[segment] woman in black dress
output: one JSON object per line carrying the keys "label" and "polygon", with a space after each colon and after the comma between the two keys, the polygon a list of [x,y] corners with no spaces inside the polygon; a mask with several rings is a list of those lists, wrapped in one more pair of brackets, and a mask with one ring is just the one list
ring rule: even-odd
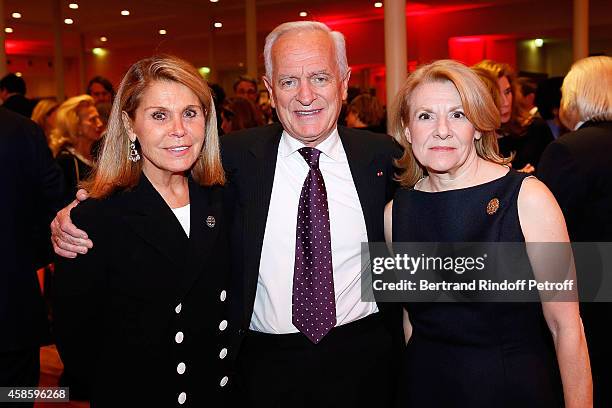
{"label": "woman in black dress", "polygon": [[[399,160],[401,188],[386,209],[385,216],[387,239],[396,242],[566,242],[568,238],[562,214],[552,195],[540,181],[504,166],[508,162],[497,153],[495,131],[499,126],[499,112],[480,79],[468,68],[454,61],[444,60],[421,67],[411,75],[399,94],[392,134],[405,148],[404,156]],[[576,302],[544,302],[540,303],[415,303],[405,305],[404,326],[407,344],[400,391],[400,406],[417,407],[558,407],[565,401],[566,406],[585,407],[592,403],[592,385],[586,343]]]}
{"label": "woman in black dress", "polygon": [[153,57],[136,62],[128,71],[117,93],[100,157],[90,179],[84,185],[91,197],[73,209],[71,215],[76,225],[86,231],[95,244],[86,254],[73,259],[61,258],[57,260],[54,326],[58,349],[75,387],[87,394],[95,407],[208,406],[226,401],[232,384],[228,374],[228,319],[226,311],[228,261],[227,222],[223,215],[220,187],[225,179],[221,164],[214,107],[208,87],[195,68],[186,62],[173,57]]}

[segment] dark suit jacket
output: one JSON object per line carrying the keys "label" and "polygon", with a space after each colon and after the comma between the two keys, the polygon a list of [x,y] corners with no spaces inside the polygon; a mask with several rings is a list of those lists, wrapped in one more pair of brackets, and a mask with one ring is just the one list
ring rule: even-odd
{"label": "dark suit jacket", "polygon": [[[227,191],[228,212],[232,215],[232,231],[231,235],[233,283],[235,292],[234,317],[237,321],[239,339],[249,327],[255,299],[261,252],[273,184],[277,153],[283,129],[279,123],[268,126],[240,131],[222,137],[222,149],[223,161],[229,180]],[[384,206],[392,199],[396,186],[393,177],[394,172],[392,158],[400,155],[401,149],[389,136],[360,130],[338,127],[341,141],[346,152],[350,168],[363,211],[369,241],[384,241]]]}
{"label": "dark suit jacket", "polygon": [[[570,237],[572,242],[612,242],[612,122],[586,122],[578,130],[565,134],[547,147],[542,156],[537,172],[537,177],[546,184],[555,196],[564,214]],[[610,347],[608,330],[610,316],[612,312],[612,303],[592,302],[583,302],[580,306],[590,356],[594,385],[595,407],[611,406],[612,402],[612,392],[610,391],[612,351]],[[577,271],[577,277],[581,300],[590,301],[598,290],[604,275],[609,275],[610,271],[601,261],[601,255],[595,247],[587,245],[574,253]]]}
{"label": "dark suit jacket", "polygon": [[2,262],[0,269],[0,325],[2,332],[0,336],[0,352],[5,352],[37,347],[43,342],[48,341],[48,329],[46,313],[36,275],[36,269],[50,262],[52,258],[49,225],[55,213],[61,206],[63,187],[61,172],[53,160],[42,130],[31,121],[0,106],[0,187],[1,191],[0,208],[0,258]]}
{"label": "dark suit jacket", "polygon": [[15,94],[6,99],[2,105],[4,107],[25,117],[30,118],[32,114],[35,105],[34,101],[30,100],[23,95],[19,94]]}
{"label": "dark suit jacket", "polygon": [[612,241],[612,122],[587,122],[578,130],[564,135],[549,145],[542,156],[537,172],[538,178],[544,182],[554,194],[565,216],[571,241]]}
{"label": "dark suit jacket", "polygon": [[514,151],[516,154],[512,162],[512,167],[517,170],[522,169],[525,165],[530,164],[537,168],[538,167],[540,158],[546,146],[554,140],[552,132],[545,121],[540,118],[535,118],[531,124],[525,129],[525,133],[520,135],[508,135],[498,140],[500,151],[504,156],[508,156]]}
{"label": "dark suit jacket", "polygon": [[[229,373],[224,347],[228,349],[226,299],[222,292],[230,293],[226,285],[228,274],[227,230],[220,189],[201,187],[190,180],[191,225],[189,239],[168,205],[143,174],[138,186],[132,190],[116,193],[103,200],[87,200],[74,209],[71,214],[75,224],[88,232],[95,245],[86,255],[74,259],[58,258],[56,266],[56,292],[54,298],[54,327],[58,349],[68,371],[81,382],[79,386],[89,391],[96,406],[177,406],[177,398],[182,391],[187,394],[186,405],[203,406],[228,393],[232,383],[220,388],[221,379]],[[187,366],[184,374],[178,374],[177,367],[181,361]],[[183,340],[175,340],[178,332],[183,332]]]}

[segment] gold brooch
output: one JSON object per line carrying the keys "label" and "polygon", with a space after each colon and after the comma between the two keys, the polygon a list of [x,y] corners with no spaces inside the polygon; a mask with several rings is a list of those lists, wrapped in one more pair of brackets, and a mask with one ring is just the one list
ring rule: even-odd
{"label": "gold brooch", "polygon": [[496,213],[498,211],[500,202],[498,198],[492,198],[488,203],[486,207],[486,211],[488,215],[492,215]]}

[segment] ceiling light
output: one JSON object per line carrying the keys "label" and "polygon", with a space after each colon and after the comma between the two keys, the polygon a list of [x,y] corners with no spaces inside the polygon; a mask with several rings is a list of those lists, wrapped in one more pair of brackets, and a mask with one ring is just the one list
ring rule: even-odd
{"label": "ceiling light", "polygon": [[9,27],[5,27],[4,31],[6,32],[4,33],[13,33],[14,29],[13,31],[13,28]]}
{"label": "ceiling light", "polygon": [[98,39],[102,42],[106,42],[108,41],[107,37],[103,36]]}
{"label": "ceiling light", "polygon": [[92,49],[92,53],[97,56],[100,57],[102,57],[106,55],[107,54],[107,50],[103,48],[97,47],[96,47]]}
{"label": "ceiling light", "polygon": [[160,35],[166,35],[167,33],[168,32],[164,29],[161,29],[158,31]]}
{"label": "ceiling light", "polygon": [[538,38],[534,40],[534,43],[535,47],[542,47],[544,43],[543,39],[539,38]]}
{"label": "ceiling light", "polygon": [[64,23],[68,25],[70,25],[74,23],[73,19],[67,18],[65,20],[64,18]]}
{"label": "ceiling light", "polygon": [[70,3],[69,6],[70,9],[78,9],[78,7],[79,7],[77,3]]}
{"label": "ceiling light", "polygon": [[122,16],[128,16],[130,15],[130,11],[128,10],[122,10],[121,13]]}
{"label": "ceiling light", "polygon": [[301,17],[305,17],[309,14],[307,12],[303,11],[299,13],[299,16]]}
{"label": "ceiling light", "polygon": [[215,3],[219,1],[220,0],[210,0],[210,2]]}
{"label": "ceiling light", "polygon": [[212,70],[208,67],[205,66],[203,67],[198,68],[199,73],[203,76],[209,74],[211,71]]}
{"label": "ceiling light", "polygon": [[16,71],[15,76],[20,77],[22,77],[22,73],[21,72],[17,72]]}
{"label": "ceiling light", "polygon": [[215,28],[220,28],[224,25],[220,22],[215,22],[214,25]]}
{"label": "ceiling light", "polygon": [[383,3],[381,2],[375,2],[374,5],[374,7],[379,8],[383,7]]}
{"label": "ceiling light", "polygon": [[18,19],[22,17],[21,13],[17,12],[13,12],[11,15],[13,18]]}

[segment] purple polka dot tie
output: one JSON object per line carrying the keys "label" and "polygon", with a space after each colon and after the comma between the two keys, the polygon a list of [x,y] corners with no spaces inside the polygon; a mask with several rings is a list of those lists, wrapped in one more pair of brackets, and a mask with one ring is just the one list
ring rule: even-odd
{"label": "purple polka dot tie", "polygon": [[333,276],[329,214],[327,196],[325,185],[319,166],[320,151],[313,148],[305,147],[298,150],[310,167],[310,169],[302,188],[299,202],[296,233],[296,244],[295,263],[293,280],[292,323],[316,345],[336,324],[335,298]]}

